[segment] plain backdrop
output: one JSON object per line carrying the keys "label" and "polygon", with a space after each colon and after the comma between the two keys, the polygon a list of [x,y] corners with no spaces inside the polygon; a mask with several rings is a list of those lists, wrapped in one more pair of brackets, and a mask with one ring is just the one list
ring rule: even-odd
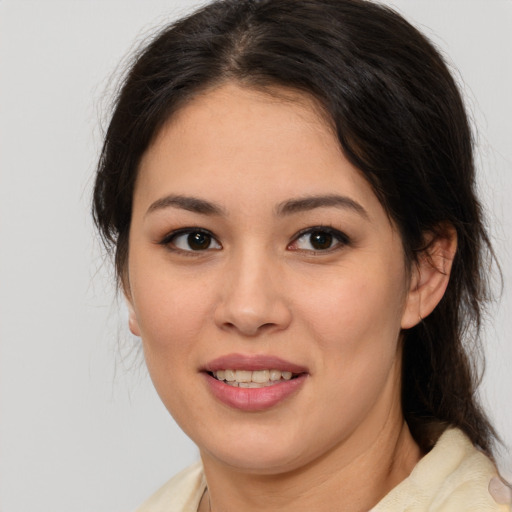
{"label": "plain backdrop", "polygon": [[[115,297],[110,263],[105,262],[93,230],[89,212],[92,177],[119,62],[156,27],[190,10],[198,2],[179,0],[116,1],[112,0],[0,0],[0,473],[0,512],[119,512],[132,510],[178,470],[197,458],[197,450],[173,422],[157,398],[137,351],[138,341],[127,335],[125,311]],[[481,393],[504,440],[512,446],[512,299],[510,290],[512,283],[512,94],[512,0],[396,0],[390,2],[426,33],[453,62],[478,132],[478,161],[481,189],[506,283],[502,299],[486,329],[487,371]],[[500,457],[504,473],[511,477],[510,457],[505,453]]]}

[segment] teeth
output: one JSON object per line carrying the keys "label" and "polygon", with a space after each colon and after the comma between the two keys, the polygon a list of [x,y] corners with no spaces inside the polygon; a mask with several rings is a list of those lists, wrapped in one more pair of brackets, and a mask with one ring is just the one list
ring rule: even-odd
{"label": "teeth", "polygon": [[252,378],[252,371],[236,370],[236,381],[240,383],[246,383],[251,382]]}
{"label": "teeth", "polygon": [[[229,382],[232,382],[236,380],[236,375],[234,371],[232,370],[220,370],[220,371],[215,373],[217,373],[217,378],[220,380],[225,380]],[[224,378],[220,378],[222,377],[218,375],[220,373],[224,373]]]}
{"label": "teeth", "polygon": [[280,371],[275,369],[254,371],[225,369],[213,372],[214,376],[219,380],[224,381],[228,384],[236,387],[251,388],[257,388],[275,384],[283,380],[290,380],[293,375],[291,371]]}
{"label": "teeth", "polygon": [[237,385],[242,388],[258,388],[263,387],[260,383],[252,382],[241,382]]}
{"label": "teeth", "polygon": [[264,383],[269,381],[269,370],[261,370],[259,371],[253,371],[251,380],[255,383]]}
{"label": "teeth", "polygon": [[269,375],[271,381],[277,381],[281,379],[281,372],[278,370],[270,370]]}

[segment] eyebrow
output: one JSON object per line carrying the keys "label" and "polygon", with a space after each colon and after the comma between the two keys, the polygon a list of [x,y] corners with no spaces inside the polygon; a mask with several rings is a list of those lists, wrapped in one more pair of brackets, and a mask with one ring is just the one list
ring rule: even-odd
{"label": "eyebrow", "polygon": [[[320,196],[311,196],[288,200],[279,204],[276,209],[277,215],[282,216],[308,211],[319,208],[333,207],[352,210],[368,220],[369,217],[364,207],[354,200],[348,197],[339,195],[322,195]],[[225,210],[219,205],[209,201],[195,197],[179,195],[168,195],[157,200],[150,205],[145,215],[147,215],[153,212],[171,207],[177,208],[205,215],[218,215],[227,216]]]}
{"label": "eyebrow", "polygon": [[224,209],[220,206],[214,203],[201,199],[193,197],[180,195],[168,195],[153,202],[149,207],[145,215],[147,215],[155,211],[161,210],[170,207],[178,208],[197,213],[207,215],[225,215]]}
{"label": "eyebrow", "polygon": [[289,200],[279,204],[277,208],[278,215],[286,215],[303,212],[319,208],[332,207],[352,210],[366,219],[369,219],[369,215],[362,205],[347,196],[335,195],[323,195],[321,196],[311,196]]}

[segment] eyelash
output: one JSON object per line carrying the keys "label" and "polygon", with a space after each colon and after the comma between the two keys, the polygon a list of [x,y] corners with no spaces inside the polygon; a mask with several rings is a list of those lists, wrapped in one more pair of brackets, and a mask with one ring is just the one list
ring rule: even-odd
{"label": "eyelash", "polygon": [[[292,241],[287,247],[288,250],[304,252],[314,254],[330,253],[331,252],[351,244],[350,238],[342,232],[329,226],[314,226],[302,230],[295,235]],[[222,249],[222,245],[210,231],[197,227],[187,227],[172,232],[166,235],[158,244],[164,246],[169,250],[190,256],[211,250],[218,250]],[[322,249],[315,249],[293,248],[302,237],[311,236],[316,233],[322,235],[328,235],[329,247]],[[189,236],[195,234],[205,235],[208,240],[208,246],[203,249],[186,249],[175,246],[176,239],[181,236]],[[220,247],[211,247],[212,243]],[[333,241],[337,243],[332,245]]]}
{"label": "eyelash", "polygon": [[[164,246],[169,250],[190,256],[209,250],[220,250],[222,247],[220,243],[211,232],[202,228],[194,227],[184,228],[172,232],[166,235],[158,244]],[[191,249],[189,250],[178,247],[175,244],[176,239],[181,236],[188,235],[188,236],[198,234],[204,235],[209,238],[209,245],[214,242],[221,247],[213,249],[209,246],[202,250],[197,250]]]}
{"label": "eyelash", "polygon": [[[303,230],[296,234],[292,242],[287,246],[291,250],[305,252],[313,254],[329,253],[351,244],[350,238],[344,233],[336,229],[329,226],[314,226]],[[331,237],[331,246],[324,249],[310,249],[292,248],[292,246],[298,242],[302,238],[308,235],[311,236],[316,233],[324,235],[326,234]],[[334,241],[338,242],[332,245]]]}

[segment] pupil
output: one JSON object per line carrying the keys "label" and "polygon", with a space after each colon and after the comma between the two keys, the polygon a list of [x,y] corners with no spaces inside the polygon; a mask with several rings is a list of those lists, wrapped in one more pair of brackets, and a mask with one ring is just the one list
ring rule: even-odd
{"label": "pupil", "polygon": [[324,232],[317,231],[319,232],[312,232],[310,240],[311,244],[315,249],[324,250],[330,248],[332,243],[332,234]]}
{"label": "pupil", "polygon": [[208,248],[211,242],[211,237],[205,233],[197,232],[195,233],[190,233],[188,236],[187,241],[189,245],[192,250],[203,250]]}

